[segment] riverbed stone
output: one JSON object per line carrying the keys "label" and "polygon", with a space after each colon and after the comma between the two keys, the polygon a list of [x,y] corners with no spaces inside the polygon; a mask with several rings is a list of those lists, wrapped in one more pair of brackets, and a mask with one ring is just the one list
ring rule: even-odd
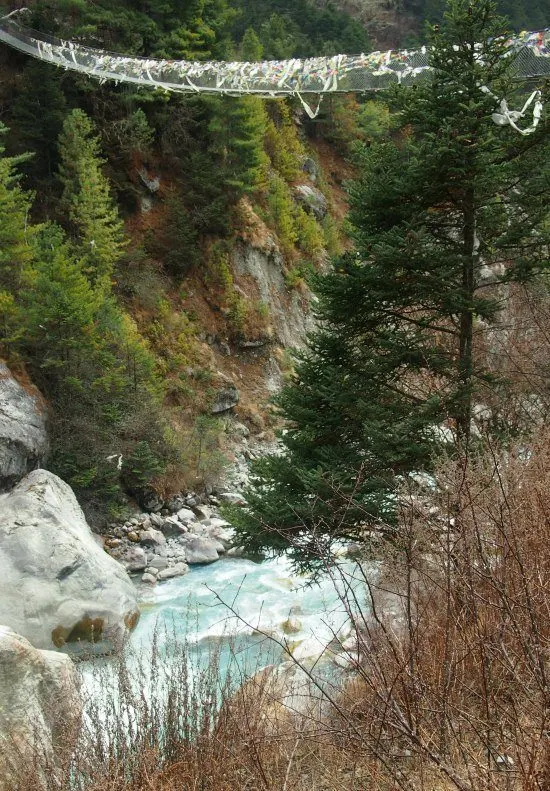
{"label": "riverbed stone", "polygon": [[181,539],[185,552],[186,560],[188,564],[208,564],[217,561],[220,557],[214,541],[210,539],[194,535],[187,535]]}
{"label": "riverbed stone", "polygon": [[246,501],[244,497],[240,493],[236,492],[223,492],[218,495],[220,501],[224,503],[230,504],[241,505],[246,505]]}
{"label": "riverbed stone", "polygon": [[123,640],[128,630],[134,627],[139,617],[134,586],[123,566],[111,557],[97,544],[71,488],[51,472],[36,470],[27,475],[11,492],[0,496],[0,622],[29,640],[36,648],[49,649],[79,642],[96,644],[94,649],[110,651]]}
{"label": "riverbed stone", "polygon": [[142,532],[140,536],[140,541],[141,545],[148,547],[154,547],[154,548],[162,546],[166,544],[166,536],[160,531],[152,528]]}
{"label": "riverbed stone", "polygon": [[187,563],[181,562],[163,570],[159,572],[158,577],[158,581],[163,581],[177,577],[182,576],[188,573],[189,569]]}
{"label": "riverbed stone", "polygon": [[196,514],[189,508],[182,508],[176,514],[177,518],[181,523],[185,524],[197,521]]}
{"label": "riverbed stone", "polygon": [[147,565],[147,559],[146,554],[143,548],[136,546],[129,546],[121,557],[120,559],[128,572],[136,572],[144,570]]}

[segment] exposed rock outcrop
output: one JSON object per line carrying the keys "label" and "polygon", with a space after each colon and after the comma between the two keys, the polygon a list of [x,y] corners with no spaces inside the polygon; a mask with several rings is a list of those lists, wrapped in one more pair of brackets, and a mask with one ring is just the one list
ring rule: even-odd
{"label": "exposed rock outcrop", "polygon": [[28,392],[15,380],[6,365],[0,361],[0,491],[5,491],[15,484],[26,474],[40,465],[48,451],[48,440],[46,430],[46,412],[45,405],[39,395]]}
{"label": "exposed rock outcrop", "polygon": [[28,639],[38,648],[54,648],[77,642],[94,643],[96,652],[111,650],[138,621],[135,589],[125,570],[97,544],[70,487],[52,473],[38,469],[29,474],[10,492],[0,497],[0,621]]}
{"label": "exposed rock outcrop", "polygon": [[42,759],[50,765],[59,748],[70,750],[76,738],[81,714],[81,706],[78,675],[70,658],[60,652],[37,650],[25,639],[7,627],[0,627],[0,791],[10,791],[14,786],[12,770],[16,770],[19,775],[24,775],[27,761],[35,774]]}
{"label": "exposed rock outcrop", "polygon": [[216,393],[213,405],[212,404],[211,411],[213,415],[216,415],[226,412],[234,407],[239,403],[240,397],[239,390],[232,384],[221,389]]}
{"label": "exposed rock outcrop", "polygon": [[318,188],[309,185],[303,184],[295,187],[294,192],[296,198],[306,211],[314,216],[317,220],[321,220],[328,214],[328,206],[326,197]]}
{"label": "exposed rock outcrop", "polygon": [[308,298],[294,290],[289,292],[284,275],[284,259],[273,238],[269,236],[262,240],[262,244],[254,244],[250,241],[243,241],[235,246],[232,256],[232,266],[236,273],[242,277],[251,277],[255,282],[260,302],[268,306],[269,311],[278,341],[285,347],[302,347],[306,334],[313,326],[313,320],[308,309]]}

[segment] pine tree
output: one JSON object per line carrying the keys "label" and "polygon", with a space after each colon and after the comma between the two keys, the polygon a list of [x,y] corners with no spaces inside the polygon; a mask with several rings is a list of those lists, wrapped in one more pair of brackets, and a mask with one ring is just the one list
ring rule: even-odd
{"label": "pine tree", "polygon": [[5,157],[1,138],[8,130],[0,123],[0,347],[1,353],[10,356],[14,353],[17,343],[22,336],[24,329],[21,313],[16,297],[20,290],[27,284],[29,267],[33,259],[32,241],[36,231],[28,222],[32,196],[21,188],[18,166],[25,162],[26,156],[14,157]]}
{"label": "pine tree", "polygon": [[241,44],[241,50],[240,54],[241,60],[248,62],[254,62],[262,60],[264,52],[263,46],[256,32],[253,27],[248,27],[245,32]]}
{"label": "pine tree", "polygon": [[65,97],[61,88],[61,80],[58,71],[49,65],[31,59],[23,72],[21,86],[13,105],[13,134],[17,137],[18,149],[34,153],[22,170],[35,180],[52,180],[57,166],[59,156],[57,142],[67,111]]}
{"label": "pine tree", "polygon": [[255,96],[245,96],[240,98],[221,97],[211,100],[212,114],[209,126],[209,131],[212,139],[211,152],[219,158],[220,177],[224,184],[231,190],[234,200],[238,200],[243,194],[249,194],[265,185],[268,158],[264,150],[264,139],[267,122],[267,117],[263,101]]}
{"label": "pine tree", "polygon": [[249,507],[238,518],[241,541],[252,549],[291,547],[297,563],[315,563],[318,541],[363,536],[364,526],[391,523],[396,477],[430,467],[442,420],[454,428],[462,453],[471,448],[470,428],[473,399],[486,396],[493,383],[474,352],[474,328],[496,322],[500,308],[498,292],[480,288],[482,267],[504,268],[503,282],[527,281],[548,267],[548,201],[550,185],[547,126],[527,138],[494,124],[495,98],[480,88],[488,85],[496,96],[512,96],[510,60],[503,57],[503,24],[490,0],[452,0],[442,29],[432,31],[434,79],[410,90],[396,89],[393,98],[401,117],[401,137],[364,147],[360,155],[362,175],[351,191],[351,220],[356,250],[341,257],[333,272],[317,280],[319,330],[310,337],[306,352],[300,356],[295,381],[283,391],[278,404],[290,427],[283,440],[285,456],[264,458],[256,467],[254,484],[248,493]]}
{"label": "pine tree", "polygon": [[123,226],[112,198],[109,184],[102,171],[103,161],[100,154],[100,145],[91,121],[82,110],[76,109],[71,112],[65,121],[59,140],[59,147],[61,160],[60,177],[63,187],[61,206],[65,209],[72,224],[82,257],[92,281],[109,282],[114,264],[121,255],[124,245]]}

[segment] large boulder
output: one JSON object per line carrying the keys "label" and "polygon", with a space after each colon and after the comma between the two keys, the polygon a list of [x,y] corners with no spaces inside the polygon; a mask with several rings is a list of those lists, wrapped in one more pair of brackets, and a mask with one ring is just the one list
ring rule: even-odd
{"label": "large boulder", "polygon": [[0,791],[12,791],[16,788],[40,787],[40,767],[42,763],[55,768],[55,758],[71,754],[77,736],[81,713],[78,675],[71,659],[63,653],[35,649],[28,641],[5,626],[0,626]]}
{"label": "large boulder", "polygon": [[228,411],[237,405],[240,399],[240,394],[235,385],[231,384],[217,391],[211,409],[211,413],[214,415]]}
{"label": "large boulder", "polygon": [[309,185],[303,184],[295,187],[294,192],[296,199],[308,213],[312,214],[316,219],[320,221],[324,219],[328,212],[328,206],[326,197],[318,188]]}
{"label": "large boulder", "polygon": [[192,565],[197,564],[207,564],[215,562],[219,559],[219,549],[223,550],[223,546],[218,542],[209,538],[192,535],[182,537],[181,542],[185,549],[185,555],[187,563]]}
{"label": "large boulder", "polygon": [[31,389],[26,390],[14,379],[6,365],[0,361],[0,491],[6,491],[29,472],[40,465],[48,451],[48,440],[46,430],[46,412],[45,405],[39,394]]}
{"label": "large boulder", "polygon": [[0,497],[0,621],[24,636],[37,648],[59,648],[67,644],[81,642],[94,647],[95,651],[112,650],[136,624],[139,617],[134,586],[122,565],[104,552],[96,542],[70,487],[52,473],[37,469],[24,478],[11,492]]}

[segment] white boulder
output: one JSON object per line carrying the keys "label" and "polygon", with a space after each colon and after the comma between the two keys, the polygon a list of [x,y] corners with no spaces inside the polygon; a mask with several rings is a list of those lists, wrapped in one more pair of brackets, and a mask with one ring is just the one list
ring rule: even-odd
{"label": "white boulder", "polygon": [[160,571],[157,577],[159,581],[163,581],[177,577],[185,575],[188,571],[188,565],[183,562],[179,562],[179,563]]}
{"label": "white boulder", "polygon": [[21,779],[26,777],[27,767],[34,777],[40,778],[40,763],[55,766],[55,758],[67,751],[72,751],[77,736],[81,713],[78,675],[72,660],[66,655],[58,652],[38,650],[25,639],[6,626],[0,626],[0,791],[11,791]]}
{"label": "white boulder", "polygon": [[177,518],[181,523],[185,524],[196,521],[197,518],[195,514],[191,509],[187,508],[181,508],[177,513]]}
{"label": "white boulder", "polygon": [[96,651],[111,650],[136,624],[139,617],[134,586],[123,567],[97,544],[70,487],[55,475],[42,469],[28,474],[11,492],[0,497],[0,621],[25,637],[37,648],[59,648],[68,643],[81,642],[96,643]]}
{"label": "white boulder", "polygon": [[182,536],[181,542],[185,549],[185,556],[188,564],[206,564],[214,562],[219,559],[219,548],[223,551],[223,547],[217,542],[211,539],[193,535]]}

